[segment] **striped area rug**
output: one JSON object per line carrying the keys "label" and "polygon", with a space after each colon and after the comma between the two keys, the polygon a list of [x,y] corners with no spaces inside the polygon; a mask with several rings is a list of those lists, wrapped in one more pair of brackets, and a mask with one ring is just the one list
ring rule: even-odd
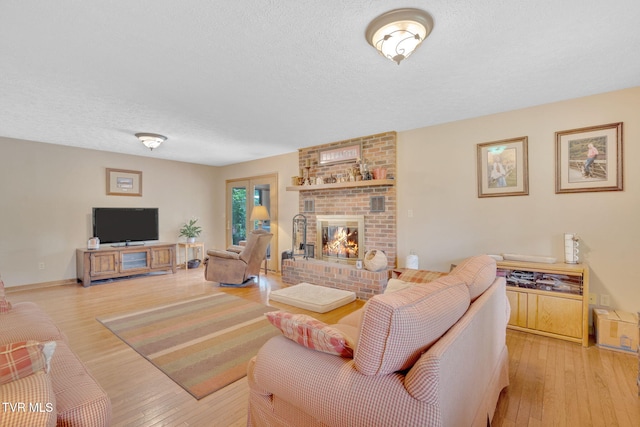
{"label": "striped area rug", "polygon": [[276,309],[223,293],[217,293],[139,311],[96,319],[196,398],[200,399],[245,376],[248,362],[266,341],[280,332],[267,321],[263,313]]}

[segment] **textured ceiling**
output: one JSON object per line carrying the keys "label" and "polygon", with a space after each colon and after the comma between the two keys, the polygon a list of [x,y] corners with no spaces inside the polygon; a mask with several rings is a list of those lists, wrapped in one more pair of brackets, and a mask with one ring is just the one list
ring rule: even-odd
{"label": "textured ceiling", "polygon": [[[0,2],[0,136],[211,165],[223,165],[295,151],[299,148],[392,130],[400,131],[640,85],[640,30],[640,3],[636,0],[595,1],[591,0],[435,0],[431,1],[351,0],[251,0],[233,1],[195,0],[75,1],[7,0]],[[379,56],[363,37],[368,23],[376,16],[401,6],[426,9],[434,18],[434,30],[417,52],[399,66]],[[133,137],[138,131],[165,134],[169,139],[152,153]]]}

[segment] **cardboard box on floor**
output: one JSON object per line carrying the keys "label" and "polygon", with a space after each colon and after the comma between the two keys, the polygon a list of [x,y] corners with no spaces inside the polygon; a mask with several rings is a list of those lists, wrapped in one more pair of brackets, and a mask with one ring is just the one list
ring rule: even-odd
{"label": "cardboard box on floor", "polygon": [[637,314],[618,310],[594,309],[594,324],[597,346],[604,348],[627,352],[635,354],[638,348],[639,337],[638,318]]}

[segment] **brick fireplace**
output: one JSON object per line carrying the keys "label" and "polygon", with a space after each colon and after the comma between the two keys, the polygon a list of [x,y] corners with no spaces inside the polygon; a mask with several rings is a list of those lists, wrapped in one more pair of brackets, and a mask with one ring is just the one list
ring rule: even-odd
{"label": "brick fireplace", "polygon": [[[356,291],[359,298],[366,298],[383,291],[388,276],[387,272],[378,272],[358,271],[352,263],[357,259],[363,259],[366,251],[373,249],[384,251],[388,259],[388,268],[396,267],[397,249],[397,203],[395,182],[396,172],[396,150],[397,136],[395,131],[326,144],[299,150],[299,169],[313,178],[323,178],[341,176],[347,176],[348,170],[356,164],[354,160],[339,163],[319,164],[320,152],[360,144],[362,157],[370,169],[386,168],[388,181],[375,181],[357,182],[354,186],[334,184],[287,187],[287,190],[299,191],[299,212],[307,218],[307,242],[315,243],[314,253],[317,257],[322,254],[322,238],[316,230],[317,220],[326,216],[343,217],[362,217],[364,226],[364,233],[359,226],[358,233],[360,240],[357,244],[360,249],[356,258],[335,259],[324,262],[317,260],[284,260],[283,265],[283,282],[291,284],[295,284],[307,277],[301,270],[310,268],[313,272],[312,283]],[[346,281],[346,276],[353,277],[351,283],[340,286]],[[360,291],[353,289],[359,282],[363,282]],[[349,265],[342,265],[332,261],[342,261]],[[324,283],[317,283],[322,280],[325,273]],[[343,275],[345,280],[338,277]]]}

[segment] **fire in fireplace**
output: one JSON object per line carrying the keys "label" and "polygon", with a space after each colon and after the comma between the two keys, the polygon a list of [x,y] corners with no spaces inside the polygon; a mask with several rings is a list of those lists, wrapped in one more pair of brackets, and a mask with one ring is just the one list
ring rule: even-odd
{"label": "fire in fireplace", "polygon": [[362,257],[364,253],[364,216],[350,216],[326,215],[324,216],[317,216],[317,228],[316,232],[317,240],[317,245],[316,258],[328,261],[334,261],[346,263],[355,264],[357,259]]}
{"label": "fire in fireplace", "polygon": [[323,244],[322,248],[324,256],[333,256],[345,258],[358,258],[358,246],[357,242],[358,236],[358,228],[353,229],[346,226],[329,226],[323,228]]}

